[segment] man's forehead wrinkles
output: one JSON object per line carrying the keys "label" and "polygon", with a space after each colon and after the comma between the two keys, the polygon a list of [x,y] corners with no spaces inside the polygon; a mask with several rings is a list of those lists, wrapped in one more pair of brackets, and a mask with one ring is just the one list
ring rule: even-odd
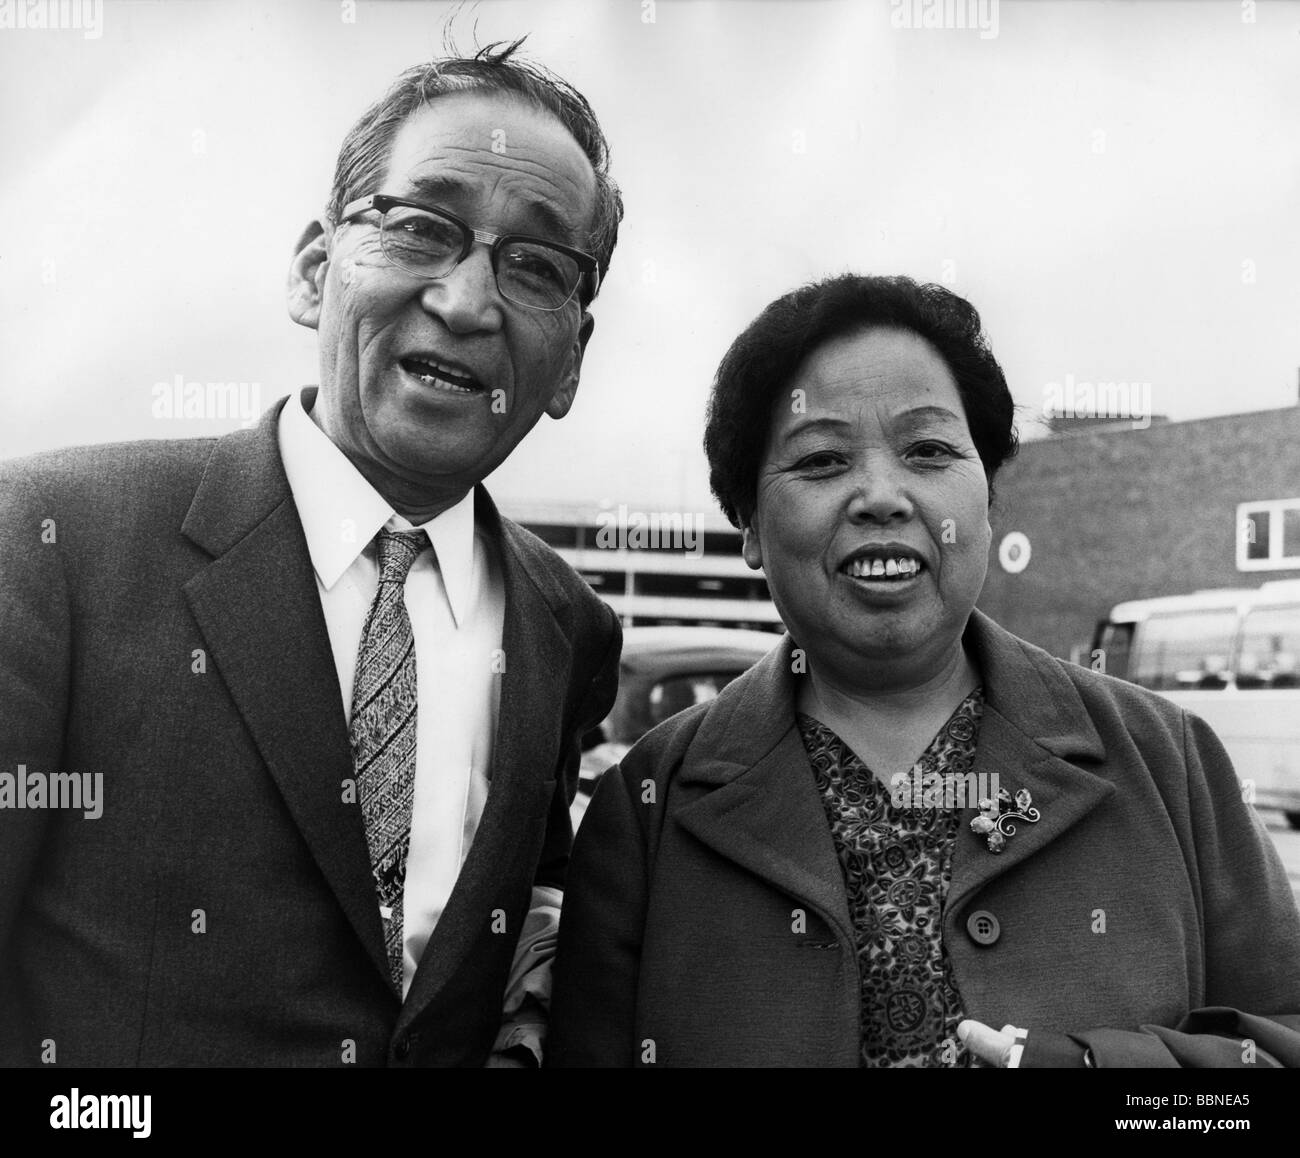
{"label": "man's forehead wrinkles", "polygon": [[[522,203],[525,209],[549,226],[557,227],[567,235],[571,235],[575,230],[575,225],[567,210],[563,195],[547,195],[527,186],[514,189],[506,188],[504,192],[509,201]],[[517,175],[515,169],[498,168],[489,178],[491,183],[487,191],[488,199],[493,200],[501,193],[503,184],[510,182],[511,178]],[[551,178],[548,173],[539,173],[539,177],[550,182]]]}
{"label": "man's forehead wrinkles", "polygon": [[[569,236],[576,236],[578,226],[570,209],[570,202],[578,200],[582,195],[576,184],[544,164],[525,160],[523,164],[494,161],[485,163],[476,154],[469,165],[456,158],[430,160],[407,176],[406,183],[418,195],[434,201],[451,196],[491,200],[503,196],[511,206],[516,203],[546,226],[557,228]],[[517,188],[502,187],[513,180],[519,184]]]}
{"label": "man's forehead wrinkles", "polygon": [[524,233],[571,245],[582,245],[598,204],[599,185],[590,160],[570,131],[557,117],[504,94],[467,92],[446,94],[411,114],[398,133],[387,167],[388,192],[403,195],[393,186],[402,181],[407,189],[417,189],[421,177],[435,187],[432,193],[408,193],[411,199],[445,207],[477,228],[503,233]]}
{"label": "man's forehead wrinkles", "polygon": [[531,148],[526,144],[512,144],[508,138],[502,141],[500,152],[485,145],[448,143],[437,150],[448,157],[460,157],[477,166],[483,165],[510,170],[523,166],[537,175],[550,180],[564,179],[558,166],[545,148]]}
{"label": "man's forehead wrinkles", "polygon": [[530,157],[518,156],[505,157],[492,154],[485,156],[469,150],[447,150],[445,154],[432,156],[411,167],[411,181],[418,181],[422,176],[435,181],[443,173],[451,171],[469,183],[478,174],[486,171],[496,175],[517,177],[523,180],[532,180],[561,189],[578,190],[579,184],[544,159],[536,160]]}

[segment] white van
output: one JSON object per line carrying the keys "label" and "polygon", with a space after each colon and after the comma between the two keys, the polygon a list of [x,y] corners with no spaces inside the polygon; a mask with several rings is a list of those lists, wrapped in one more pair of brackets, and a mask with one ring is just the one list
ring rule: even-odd
{"label": "white van", "polygon": [[1268,582],[1258,589],[1225,589],[1117,604],[1096,630],[1093,658],[1103,671],[1156,691],[1204,719],[1214,730],[1230,755],[1247,798],[1260,807],[1282,809],[1293,828],[1300,828],[1300,579]]}

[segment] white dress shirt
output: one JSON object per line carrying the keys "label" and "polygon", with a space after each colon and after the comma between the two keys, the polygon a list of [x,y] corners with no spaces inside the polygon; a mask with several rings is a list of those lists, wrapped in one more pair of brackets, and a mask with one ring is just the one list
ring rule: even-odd
{"label": "white dress shirt", "polygon": [[[407,993],[425,946],[446,905],[476,833],[486,800],[499,705],[500,666],[505,600],[501,569],[488,538],[475,527],[473,491],[457,504],[420,526],[431,543],[413,562],[403,590],[415,647],[417,688],[416,759],[410,841],[403,898],[403,998]],[[381,528],[406,532],[417,528],[394,510],[312,420],[297,393],[283,408],[278,434],[285,471],[304,530],[331,645],[346,719],[350,719],[356,663],[364,624],[378,586],[378,564],[372,539]],[[558,889],[535,888],[526,937],[522,937],[504,1010],[509,1015],[529,992],[544,1002],[549,996],[549,964],[561,895]],[[528,978],[530,967],[544,965],[548,976]]]}

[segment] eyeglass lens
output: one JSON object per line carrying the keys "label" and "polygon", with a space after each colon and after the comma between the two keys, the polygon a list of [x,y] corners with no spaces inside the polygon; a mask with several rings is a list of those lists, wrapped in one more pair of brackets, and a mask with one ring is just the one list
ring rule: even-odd
{"label": "eyeglass lens", "polygon": [[[465,247],[466,231],[456,222],[427,211],[397,205],[383,215],[381,240],[385,254],[396,266],[416,275],[434,278],[445,276],[456,266]],[[572,257],[543,243],[512,241],[497,250],[495,272],[498,288],[504,297],[518,304],[543,309],[555,309],[565,304],[577,289],[583,272]]]}

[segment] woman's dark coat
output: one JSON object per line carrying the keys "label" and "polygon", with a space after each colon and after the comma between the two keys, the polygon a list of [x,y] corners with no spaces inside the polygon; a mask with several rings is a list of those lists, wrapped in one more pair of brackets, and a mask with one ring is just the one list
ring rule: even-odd
{"label": "woman's dark coat", "polygon": [[[1300,918],[1284,871],[1217,738],[1205,723],[1149,691],[1056,659],[974,612],[965,637],[983,675],[986,702],[973,771],[997,774],[1004,789],[1029,789],[1042,820],[1019,828],[998,856],[961,820],[943,919],[943,936],[966,1015],[998,1028],[1007,1022],[1030,1030],[1024,1065],[1080,1065],[1087,1045],[1100,1066],[1300,1065]],[[712,702],[683,712],[650,733],[602,780],[578,835],[564,901],[548,1057],[551,1064],[601,1066],[855,1066],[859,1056],[859,978],[844,883],[795,719],[796,663],[789,637]]]}

